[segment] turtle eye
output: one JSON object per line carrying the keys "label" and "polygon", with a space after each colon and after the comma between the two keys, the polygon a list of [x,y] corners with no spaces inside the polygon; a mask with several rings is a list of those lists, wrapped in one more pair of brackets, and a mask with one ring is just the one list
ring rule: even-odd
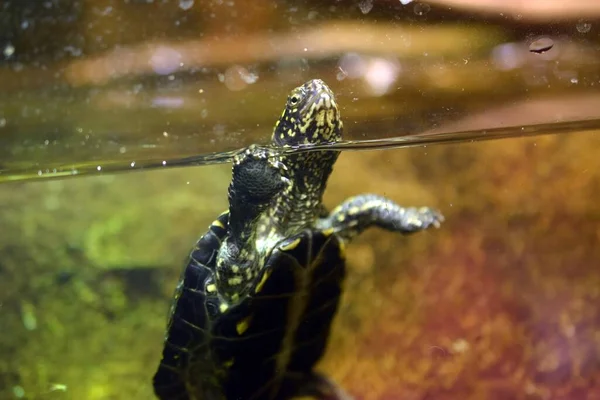
{"label": "turtle eye", "polygon": [[293,106],[297,105],[300,101],[300,96],[296,94],[293,94],[295,95],[290,96],[289,100],[289,104]]}

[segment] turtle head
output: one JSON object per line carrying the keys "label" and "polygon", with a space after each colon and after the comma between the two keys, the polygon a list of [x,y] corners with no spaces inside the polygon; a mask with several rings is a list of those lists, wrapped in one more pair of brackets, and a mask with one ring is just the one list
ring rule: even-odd
{"label": "turtle head", "polygon": [[341,141],[343,128],[338,107],[333,92],[321,79],[313,79],[292,90],[288,97],[284,111],[275,126],[272,139],[274,144],[278,146],[292,146],[302,144],[323,144]]}

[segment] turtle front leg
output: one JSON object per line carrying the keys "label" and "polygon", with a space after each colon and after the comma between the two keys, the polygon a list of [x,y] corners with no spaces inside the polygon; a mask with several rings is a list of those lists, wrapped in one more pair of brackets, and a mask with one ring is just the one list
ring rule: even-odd
{"label": "turtle front leg", "polygon": [[328,217],[319,220],[319,227],[323,229],[332,229],[345,240],[350,240],[371,226],[376,226],[391,231],[407,234],[414,233],[432,227],[439,227],[444,218],[438,211],[428,207],[402,207],[385,197],[373,194],[363,194],[348,199],[333,210]]}
{"label": "turtle front leg", "polygon": [[298,400],[305,399],[306,397],[319,400],[353,400],[355,399],[342,388],[332,380],[320,373],[312,372],[301,380],[298,385],[292,398],[292,400]]}

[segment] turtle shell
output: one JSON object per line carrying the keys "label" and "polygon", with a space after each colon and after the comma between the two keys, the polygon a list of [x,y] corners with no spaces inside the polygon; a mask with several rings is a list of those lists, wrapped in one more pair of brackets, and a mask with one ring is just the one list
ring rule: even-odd
{"label": "turtle shell", "polygon": [[330,231],[308,229],[280,242],[269,255],[249,291],[236,304],[227,304],[219,294],[215,279],[215,261],[220,242],[225,238],[228,215],[224,213],[199,241],[184,272],[176,294],[166,337],[162,360],[154,378],[155,393],[161,400],[186,399],[268,400],[286,399],[293,394],[324,353],[332,320],[337,310],[345,271],[344,250],[339,238]]}

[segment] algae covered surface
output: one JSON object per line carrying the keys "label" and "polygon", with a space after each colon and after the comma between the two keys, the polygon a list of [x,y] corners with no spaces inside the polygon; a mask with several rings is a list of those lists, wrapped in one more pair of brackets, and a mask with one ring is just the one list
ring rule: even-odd
{"label": "algae covered surface", "polygon": [[[347,288],[326,356],[320,367],[345,386],[358,399],[600,399],[597,382],[600,377],[600,312],[599,227],[600,161],[593,150],[600,144],[598,133],[588,133],[398,150],[343,153],[336,165],[325,200],[330,208],[346,197],[361,192],[379,192],[405,205],[432,205],[442,210],[447,219],[440,229],[405,238],[372,229],[349,247]],[[229,166],[215,166],[43,182],[4,184],[0,189],[0,308],[2,315],[0,334],[0,398],[40,399],[152,399],[151,377],[159,360],[171,294],[186,257],[198,235],[225,208]]]}

